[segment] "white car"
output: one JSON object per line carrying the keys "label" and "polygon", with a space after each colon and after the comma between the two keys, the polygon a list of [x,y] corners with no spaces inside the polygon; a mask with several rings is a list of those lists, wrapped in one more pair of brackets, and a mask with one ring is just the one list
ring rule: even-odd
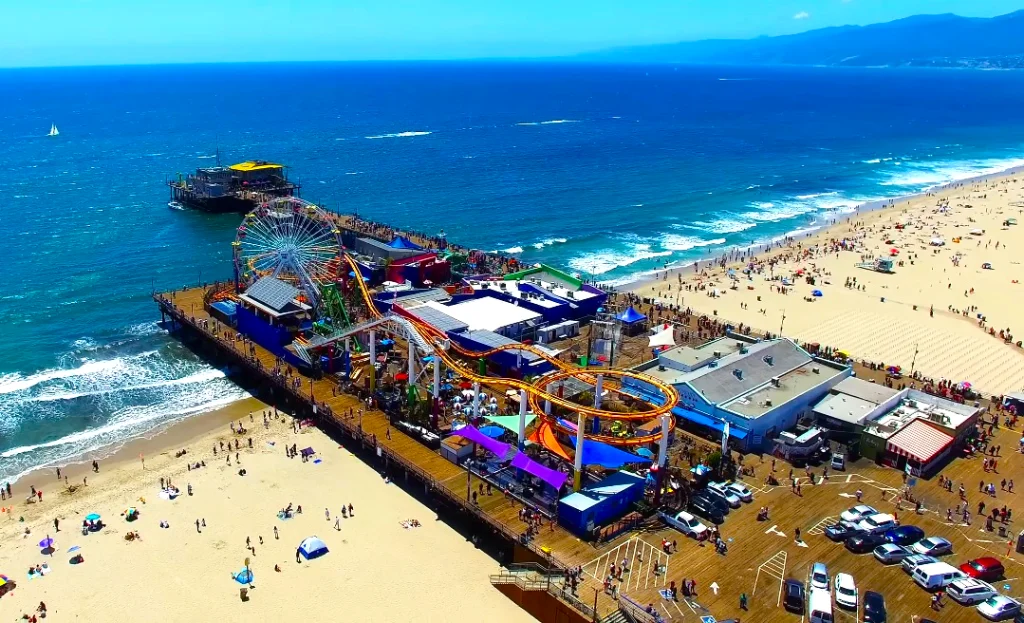
{"label": "white car", "polygon": [[867,505],[857,505],[841,513],[840,517],[841,521],[853,524],[857,523],[867,516],[873,515],[879,513],[876,509]]}
{"label": "white car", "polygon": [[665,521],[673,527],[690,536],[698,537],[709,529],[690,513],[684,511],[677,513],[673,518],[664,514]]}
{"label": "white car", "polygon": [[[856,524],[857,529],[863,530],[868,533],[877,534],[883,533],[898,526],[896,519],[891,515],[883,513],[878,513],[864,517],[861,521]],[[926,552],[917,552],[920,553],[928,553]]]}
{"label": "white car", "polygon": [[722,498],[733,508],[737,508],[741,506],[742,502],[740,497],[735,493],[728,489],[724,483],[709,483],[706,488],[712,492],[717,494]]}
{"label": "white car", "polygon": [[742,483],[738,482],[731,482],[725,487],[739,497],[743,502],[752,502],[753,496],[752,491]]}
{"label": "white car", "polygon": [[964,578],[952,581],[945,589],[950,598],[959,603],[965,605],[973,605],[987,600],[999,594],[992,585],[975,578]]}
{"label": "white car", "polygon": [[830,588],[829,577],[826,565],[823,563],[818,562],[813,564],[810,576],[810,584],[813,589],[820,589],[827,592]]}
{"label": "white car", "polygon": [[977,606],[977,611],[984,617],[990,620],[997,621],[1007,620],[1012,618],[1021,612],[1021,603],[1007,596],[998,595],[988,599]]}
{"label": "white car", "polygon": [[844,608],[854,609],[858,608],[859,596],[857,587],[852,576],[845,573],[839,573],[834,578],[834,583],[835,589],[834,593],[836,603]]}

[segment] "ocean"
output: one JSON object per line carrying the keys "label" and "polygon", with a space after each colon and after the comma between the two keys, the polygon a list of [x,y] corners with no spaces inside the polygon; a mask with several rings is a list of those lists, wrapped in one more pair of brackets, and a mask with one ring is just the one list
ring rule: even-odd
{"label": "ocean", "polygon": [[[224,163],[256,158],[284,162],[302,186],[302,196],[334,209],[449,238],[469,247],[514,253],[528,263],[546,262],[607,283],[623,283],[656,269],[811,228],[849,214],[861,202],[917,192],[930,186],[1024,163],[1024,73],[944,70],[620,66],[499,63],[357,63],[25,69],[0,71],[0,229],[3,269],[0,281],[0,482],[148,432],[165,424],[238,400],[247,394],[160,330],[151,291],[231,277],[231,242],[241,217],[169,210],[165,179],[214,163],[218,149]],[[52,123],[61,134],[46,137]]]}

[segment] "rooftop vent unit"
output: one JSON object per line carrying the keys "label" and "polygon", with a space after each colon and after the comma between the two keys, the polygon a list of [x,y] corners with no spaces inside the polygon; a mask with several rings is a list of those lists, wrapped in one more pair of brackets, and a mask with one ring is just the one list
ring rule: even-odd
{"label": "rooftop vent unit", "polygon": [[720,351],[714,351],[713,353],[713,357],[716,359],[718,359],[722,357],[722,352]]}
{"label": "rooftop vent unit", "polygon": [[742,354],[746,354],[748,353],[748,349],[745,345],[741,345],[739,349],[739,353]]}
{"label": "rooftop vent unit", "polygon": [[764,403],[765,407],[772,407],[773,405],[772,400],[770,399],[765,399]]}
{"label": "rooftop vent unit", "polygon": [[659,365],[657,369],[658,369],[659,372],[664,372],[666,371],[666,367],[663,365]]}
{"label": "rooftop vent unit", "polygon": [[568,299],[574,299],[575,297],[575,293],[571,291],[567,291],[566,294]]}
{"label": "rooftop vent unit", "polygon": [[708,367],[711,368],[716,368],[718,365],[717,361],[711,361],[708,363]]}
{"label": "rooftop vent unit", "polygon": [[771,380],[771,384],[776,388],[780,387],[781,383],[781,381],[780,377],[773,377]]}
{"label": "rooftop vent unit", "polygon": [[499,284],[499,288],[503,290],[504,290],[507,288],[507,284],[504,282],[500,282]]}
{"label": "rooftop vent unit", "polygon": [[743,373],[741,369],[737,368],[732,371],[732,372],[735,377],[740,380],[744,379],[743,378]]}
{"label": "rooftop vent unit", "polygon": [[773,356],[769,355],[768,355],[763,358],[763,361],[769,366],[773,366],[774,364],[774,360]]}
{"label": "rooftop vent unit", "polygon": [[816,366],[812,368],[812,373],[816,374],[820,374],[820,368]]}
{"label": "rooftop vent unit", "polygon": [[489,284],[487,283],[480,283],[481,289],[487,289],[489,288]]}

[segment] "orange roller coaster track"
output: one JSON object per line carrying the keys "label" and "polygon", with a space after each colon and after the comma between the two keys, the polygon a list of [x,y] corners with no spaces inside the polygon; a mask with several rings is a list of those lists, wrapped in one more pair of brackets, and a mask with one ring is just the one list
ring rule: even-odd
{"label": "orange roller coaster track", "polygon": [[[444,332],[415,317],[406,317],[417,331],[426,341],[435,345],[435,354],[451,369],[470,380],[484,385],[515,388],[527,392],[533,413],[540,415],[544,413],[541,404],[542,400],[589,418],[599,418],[624,421],[649,421],[671,412],[679,400],[678,391],[670,385],[649,375],[627,370],[604,370],[598,373],[604,377],[604,389],[621,394],[621,379],[630,378],[644,382],[656,388],[666,398],[662,404],[648,402],[650,408],[641,411],[621,412],[581,405],[549,392],[546,388],[571,377],[590,384],[596,384],[595,372],[579,368],[554,358],[541,349],[525,344],[510,344],[483,351],[472,351],[450,340]],[[483,358],[499,352],[513,350],[529,352],[552,364],[558,371],[542,377],[532,384],[517,379],[479,375],[451,355],[451,350],[466,358]],[[621,438],[616,436],[585,433],[585,438],[618,446],[639,446],[655,442],[675,428],[675,417],[670,417],[668,431],[660,431],[646,436]],[[373,301],[370,291],[362,279],[356,279],[365,305],[374,319],[383,317]],[[548,417],[549,423],[568,435],[576,435],[575,431],[558,423],[557,419]],[[345,258],[355,275],[361,274],[354,260],[346,254]],[[448,343],[448,349],[441,346],[442,341]]]}

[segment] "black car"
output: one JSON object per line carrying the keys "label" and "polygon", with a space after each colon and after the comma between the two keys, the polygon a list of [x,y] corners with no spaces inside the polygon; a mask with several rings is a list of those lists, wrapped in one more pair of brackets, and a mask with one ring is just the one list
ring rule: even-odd
{"label": "black car", "polygon": [[801,581],[791,578],[784,581],[784,597],[783,602],[785,609],[791,612],[802,614],[805,612],[805,586]]}
{"label": "black car", "polygon": [[887,541],[894,544],[902,546],[909,546],[921,540],[925,537],[925,533],[921,528],[911,525],[902,525],[884,532]]}
{"label": "black car", "polygon": [[731,509],[727,502],[717,497],[710,495],[705,491],[699,491],[692,496],[696,499],[701,499],[718,510],[723,515],[728,515]]}
{"label": "black car", "polygon": [[866,591],[863,596],[863,619],[864,623],[887,623],[887,616],[884,597],[879,593],[872,591]]}
{"label": "black car", "polygon": [[845,545],[848,550],[854,553],[865,553],[872,552],[877,546],[887,542],[884,536],[880,534],[864,533],[851,536],[845,541]]}
{"label": "black car", "polygon": [[825,535],[831,540],[835,542],[842,542],[852,536],[854,536],[863,532],[849,524],[843,523],[840,522],[826,527],[825,530]]}
{"label": "black car", "polygon": [[720,524],[724,522],[724,516],[715,506],[705,499],[694,496],[689,503],[689,508],[693,513],[702,517],[716,524]]}

